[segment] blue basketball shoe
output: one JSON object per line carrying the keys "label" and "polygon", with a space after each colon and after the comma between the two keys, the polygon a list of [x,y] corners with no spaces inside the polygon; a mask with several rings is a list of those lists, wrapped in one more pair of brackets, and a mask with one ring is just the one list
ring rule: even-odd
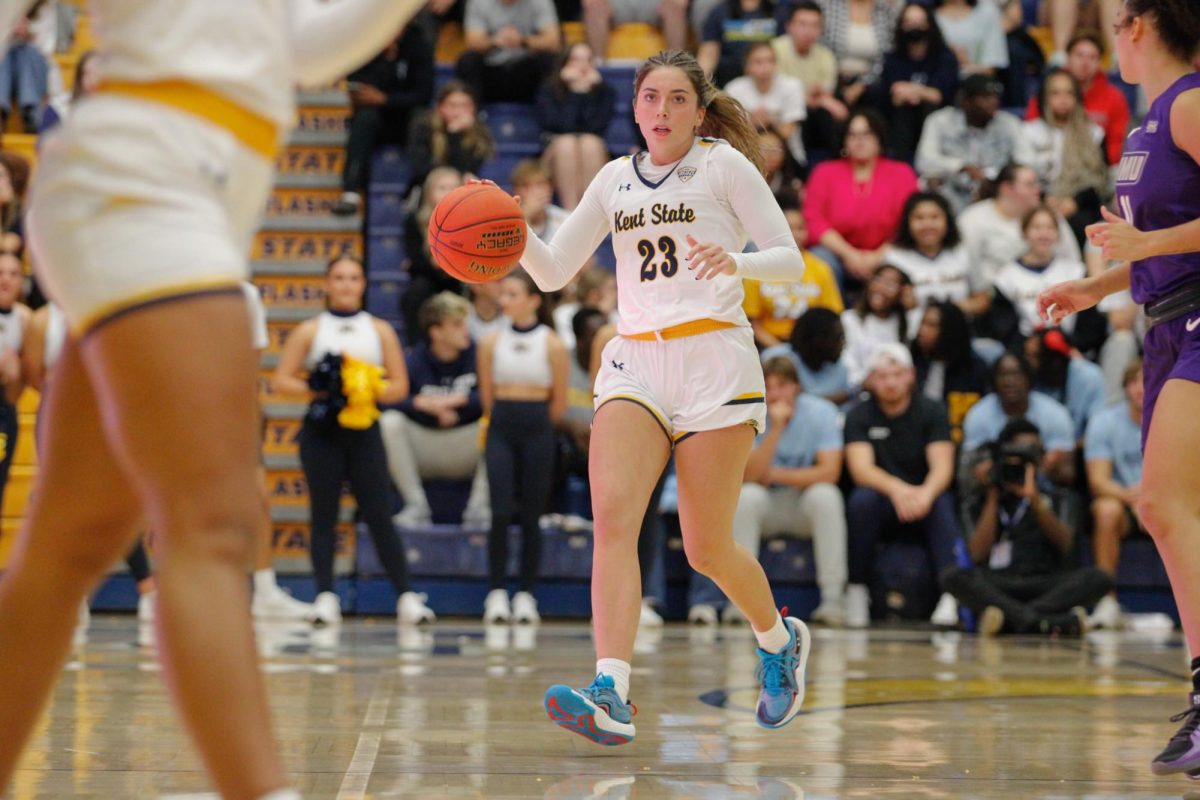
{"label": "blue basketball shoe", "polygon": [[806,664],[811,647],[811,636],[805,624],[798,619],[784,616],[784,621],[791,633],[791,640],[779,653],[769,653],[759,648],[757,652],[761,660],[755,676],[762,685],[756,711],[756,718],[759,725],[768,728],[779,728],[791,721],[801,707],[804,700]]}
{"label": "blue basketball shoe", "polygon": [[1165,749],[1152,761],[1151,767],[1154,774],[1166,774],[1184,771],[1189,772],[1189,777],[1196,777],[1190,774],[1200,768],[1200,714],[1200,693],[1189,693],[1189,709],[1170,718],[1172,722],[1183,722],[1181,728],[1172,738]]}
{"label": "blue basketball shoe", "polygon": [[632,720],[637,708],[630,703],[622,701],[614,687],[614,681],[609,675],[601,673],[597,675],[590,686],[578,690],[564,685],[555,685],[549,688],[545,696],[544,705],[551,720],[564,729],[577,733],[599,744],[614,746],[631,742],[636,734]]}

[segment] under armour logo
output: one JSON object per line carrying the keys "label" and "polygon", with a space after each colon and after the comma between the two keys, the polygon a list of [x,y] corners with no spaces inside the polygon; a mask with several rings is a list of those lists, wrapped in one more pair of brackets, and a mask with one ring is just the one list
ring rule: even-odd
{"label": "under armour logo", "polygon": [[624,371],[625,366],[623,362],[618,363],[614,359],[612,362],[612,367],[620,371]]}
{"label": "under armour logo", "polygon": [[627,191],[631,190],[631,183],[627,183],[618,186],[618,191]]}

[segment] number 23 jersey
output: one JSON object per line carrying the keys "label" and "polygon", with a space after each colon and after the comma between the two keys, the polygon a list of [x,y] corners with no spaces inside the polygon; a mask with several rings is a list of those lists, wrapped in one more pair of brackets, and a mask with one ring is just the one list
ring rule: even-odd
{"label": "number 23 jersey", "polygon": [[[696,280],[685,258],[690,250],[688,235],[700,243],[717,243],[730,253],[741,253],[749,237],[742,221],[784,220],[766,184],[754,164],[723,140],[697,138],[685,157],[673,165],[653,165],[647,152],[609,162],[593,181],[580,204],[606,215],[617,263],[620,333],[627,335],[663,329],[693,320],[712,319],[749,327],[743,308],[742,278],[722,273],[710,280]],[[760,250],[782,245],[795,246],[785,222],[756,233]],[[754,203],[771,206],[755,214]]]}

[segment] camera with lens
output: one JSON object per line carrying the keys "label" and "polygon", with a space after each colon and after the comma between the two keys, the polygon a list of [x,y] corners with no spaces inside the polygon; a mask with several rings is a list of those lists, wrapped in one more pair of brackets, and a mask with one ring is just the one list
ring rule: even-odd
{"label": "camera with lens", "polygon": [[1021,486],[1025,484],[1027,468],[1031,464],[1036,468],[1040,462],[1043,454],[1040,445],[1008,442],[993,445],[993,463],[990,477],[993,485],[1002,488],[1006,486]]}

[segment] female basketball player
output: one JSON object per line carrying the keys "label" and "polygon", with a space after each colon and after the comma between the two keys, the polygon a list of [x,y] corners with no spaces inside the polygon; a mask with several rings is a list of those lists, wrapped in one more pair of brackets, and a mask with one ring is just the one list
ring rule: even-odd
{"label": "female basketball player", "polygon": [[[804,264],[785,218],[760,173],[757,137],[742,106],[711,85],[692,55],[667,50],[645,61],[635,78],[634,116],[648,143],[648,152],[609,162],[593,180],[580,203],[548,246],[531,234],[522,263],[545,291],[561,289],[611,230],[616,255],[621,334],[606,346],[598,376],[589,466],[595,522],[592,603],[598,659],[596,679],[585,689],[551,686],[544,703],[556,723],[604,745],[630,742],[635,734],[628,694],[631,656],[641,603],[636,546],[640,525],[652,491],[673,448],[677,467],[680,520],[690,565],[712,578],[751,623],[759,642],[761,692],[756,715],[761,725],[778,728],[792,719],[802,703],[810,634],[801,621],[777,613],[766,577],[755,556],[733,544],[732,521],[747,458],[765,417],[764,381],[749,323],[742,309],[742,278],[797,281]],[[760,252],[742,254],[749,233]]]}
{"label": "female basketball player", "polygon": [[[301,460],[309,490],[311,514],[311,555],[318,592],[314,605],[313,621],[331,625],[341,622],[340,600],[334,589],[335,529],[344,479],[348,481],[372,537],[381,562],[399,597],[397,611],[401,622],[433,622],[434,614],[423,603],[423,596],[410,591],[406,558],[402,542],[391,520],[390,481],[384,445],[377,420],[364,429],[352,429],[341,425],[337,419],[319,418],[315,401],[305,418],[299,439]],[[273,379],[277,392],[319,399],[302,375],[312,372],[328,353],[344,355],[384,368],[387,386],[375,401],[381,404],[396,403],[408,395],[408,376],[399,340],[393,327],[362,309],[367,279],[362,261],[344,254],[329,262],[326,279],[327,311],[301,324],[288,336]]]}
{"label": "female basketball player", "polygon": [[1200,368],[1200,212],[1200,76],[1192,66],[1200,35],[1200,7],[1192,0],[1124,0],[1114,24],[1116,51],[1124,81],[1141,84],[1151,105],[1143,123],[1129,134],[1118,170],[1116,198],[1120,217],[1105,210],[1106,221],[1087,228],[1091,241],[1102,248],[1107,259],[1131,262],[1094,276],[1054,286],[1038,298],[1039,313],[1054,321],[1092,306],[1108,294],[1131,287],[1134,301],[1145,304],[1148,328],[1144,343],[1145,400],[1142,428],[1144,467],[1138,513],[1157,545],[1168,572],[1191,653],[1193,689],[1188,710],[1172,720],[1185,723],[1151,765],[1155,773],[1186,771],[1195,775],[1200,765],[1200,512],[1194,500],[1200,492]]}
{"label": "female basketball player", "polygon": [[[350,0],[330,5],[311,0],[210,0],[201,4],[190,0],[94,0],[103,83],[44,144],[29,227],[42,285],[63,310],[73,333],[54,367],[43,461],[29,511],[0,586],[0,785],[5,786],[68,651],[77,608],[111,563],[127,551],[139,520],[145,517],[160,536],[158,634],[168,686],[220,794],[237,800],[293,798],[275,746],[256,660],[244,571],[263,511],[255,478],[257,446],[256,359],[250,344],[250,324],[241,288],[249,243],[272,184],[272,158],[293,118],[294,84],[330,81],[377,53],[420,5],[416,0]],[[0,30],[9,30],[31,0],[0,2]]]}

